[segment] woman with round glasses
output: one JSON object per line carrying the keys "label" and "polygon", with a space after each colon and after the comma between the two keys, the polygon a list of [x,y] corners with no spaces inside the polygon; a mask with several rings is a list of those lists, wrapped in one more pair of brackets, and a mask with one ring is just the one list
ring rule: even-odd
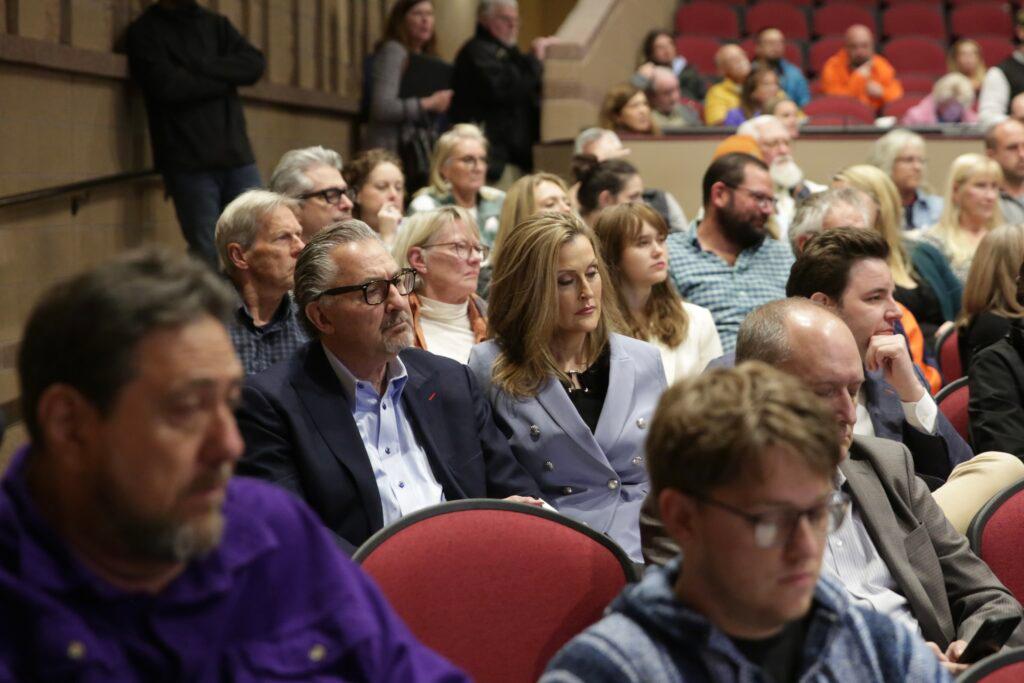
{"label": "woman with round glasses", "polygon": [[582,521],[617,542],[635,562],[642,562],[639,525],[640,506],[650,487],[644,465],[643,439],[666,380],[658,350],[649,344],[613,332],[623,326],[594,233],[574,214],[544,212],[528,218],[503,238],[501,255],[494,263],[489,302],[489,329],[494,338],[473,348],[468,365],[488,393],[496,422],[508,438],[514,454],[539,484],[543,497],[565,514]]}
{"label": "woman with round glasses", "polygon": [[409,207],[410,214],[437,209],[442,206],[454,205],[466,209],[478,224],[484,244],[492,246],[499,227],[499,220],[505,196],[503,191],[485,185],[487,170],[487,141],[480,129],[472,124],[458,124],[439,138],[432,157],[429,186],[417,192]]}
{"label": "woman with round glasses", "polygon": [[472,346],[487,338],[486,304],[476,293],[481,266],[490,251],[483,245],[475,222],[466,210],[460,207],[447,206],[433,211],[415,214],[406,221],[393,250],[394,257],[400,266],[412,268],[419,276],[416,291],[408,297],[412,314],[416,346],[463,363],[467,363]]}

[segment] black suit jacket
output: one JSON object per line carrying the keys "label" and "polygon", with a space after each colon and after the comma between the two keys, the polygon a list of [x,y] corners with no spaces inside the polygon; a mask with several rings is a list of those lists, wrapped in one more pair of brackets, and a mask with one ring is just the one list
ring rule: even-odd
{"label": "black suit jacket", "polygon": [[[247,379],[237,417],[247,447],[237,473],[257,477],[280,485],[303,498],[339,538],[342,547],[350,553],[383,525],[382,508],[375,478],[347,398],[319,340],[305,345],[291,358]],[[478,389],[466,366],[418,349],[408,349],[399,354],[410,376],[402,394],[402,405],[447,500],[522,495],[541,497],[535,482],[516,461],[505,438],[492,421],[490,405]]]}

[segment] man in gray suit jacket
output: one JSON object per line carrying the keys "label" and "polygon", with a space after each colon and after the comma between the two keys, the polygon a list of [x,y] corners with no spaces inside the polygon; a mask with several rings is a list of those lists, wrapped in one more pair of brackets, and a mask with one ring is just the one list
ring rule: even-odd
{"label": "man in gray suit jacket", "polygon": [[[956,663],[964,646],[987,618],[1022,614],[1021,606],[969,547],[967,541],[949,523],[924,484],[915,474],[912,456],[904,445],[885,439],[852,435],[857,413],[855,399],[864,377],[856,342],[847,325],[827,309],[804,299],[796,298],[770,303],[750,314],[739,330],[736,361],[761,360],[800,377],[832,406],[848,455],[840,464],[840,484],[853,498],[850,514],[829,538],[823,568],[843,582],[857,603],[887,614],[920,632],[954,673],[964,667]],[[670,551],[648,500],[642,522],[645,557],[651,562],[662,563]],[[1018,627],[1009,644],[1024,645],[1024,627]],[[793,353],[793,349],[815,350],[811,353]]]}

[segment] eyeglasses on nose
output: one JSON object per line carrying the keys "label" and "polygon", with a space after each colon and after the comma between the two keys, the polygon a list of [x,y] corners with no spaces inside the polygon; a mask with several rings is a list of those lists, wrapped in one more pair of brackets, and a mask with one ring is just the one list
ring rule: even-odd
{"label": "eyeglasses on nose", "polygon": [[407,296],[414,290],[417,277],[417,272],[409,267],[398,272],[393,278],[372,280],[359,285],[350,285],[335,287],[321,292],[318,297],[337,295],[362,290],[364,301],[369,305],[381,305],[387,298],[393,285],[400,295]]}
{"label": "eyeglasses on nose", "polygon": [[425,245],[420,248],[425,249],[448,246],[452,247],[457,257],[463,260],[468,260],[471,253],[477,256],[482,260],[486,260],[491,249],[485,245],[479,244],[475,244],[471,245],[465,242],[449,242],[447,243],[440,243]]}
{"label": "eyeglasses on nose", "polygon": [[354,201],[354,193],[349,187],[343,188],[333,187],[317,191],[300,194],[298,198],[303,200],[318,196],[330,205],[336,205],[340,203],[342,197],[347,198],[350,202]]}
{"label": "eyeglasses on nose", "polygon": [[769,208],[773,210],[777,207],[778,200],[773,196],[758,192],[742,186],[725,184],[728,187],[735,190],[742,190],[751,196],[756,202],[760,208]]}

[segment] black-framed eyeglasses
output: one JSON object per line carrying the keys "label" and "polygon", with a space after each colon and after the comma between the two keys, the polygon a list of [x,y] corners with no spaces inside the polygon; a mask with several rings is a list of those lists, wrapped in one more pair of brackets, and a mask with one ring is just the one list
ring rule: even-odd
{"label": "black-framed eyeglasses", "polygon": [[755,191],[745,187],[737,185],[732,185],[727,183],[723,183],[725,186],[735,190],[742,190],[750,195],[757,203],[762,208],[770,208],[773,210],[777,208],[778,201],[774,196]]}
{"label": "black-framed eyeglasses", "polygon": [[298,198],[303,200],[315,197],[320,197],[327,203],[333,205],[337,205],[343,196],[353,202],[355,194],[350,187],[343,188],[333,187],[317,191],[300,194]]}
{"label": "black-framed eyeglasses", "polygon": [[490,253],[490,249],[487,245],[477,244],[470,245],[468,242],[450,242],[446,243],[440,243],[425,245],[420,249],[427,249],[437,247],[452,246],[457,257],[462,260],[468,260],[471,253],[476,255],[482,260],[486,260]]}
{"label": "black-framed eyeglasses", "polygon": [[394,277],[387,279],[372,280],[359,285],[350,285],[331,288],[320,293],[319,297],[337,295],[362,290],[364,301],[369,305],[380,305],[387,299],[391,286],[395,287],[400,295],[407,296],[414,290],[417,276],[417,272],[409,267],[398,272]]}
{"label": "black-framed eyeglasses", "polygon": [[788,542],[801,518],[806,518],[812,529],[823,536],[836,530],[842,523],[850,504],[850,498],[844,492],[834,491],[822,503],[803,510],[783,509],[754,514],[705,496],[689,495],[702,503],[725,510],[746,520],[753,527],[755,545],[759,548],[766,549],[781,546]]}

